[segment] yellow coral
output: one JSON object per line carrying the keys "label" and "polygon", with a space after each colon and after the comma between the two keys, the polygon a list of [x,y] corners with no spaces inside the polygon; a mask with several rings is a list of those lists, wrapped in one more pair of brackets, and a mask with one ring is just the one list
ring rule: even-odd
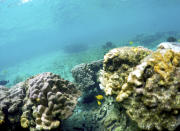
{"label": "yellow coral", "polygon": [[26,128],[30,127],[29,126],[29,120],[27,118],[21,117],[21,121],[20,119],[21,123],[21,127]]}
{"label": "yellow coral", "polygon": [[40,102],[40,98],[37,98],[36,101],[39,102]]}
{"label": "yellow coral", "polygon": [[113,95],[113,94],[117,96],[116,100],[119,102],[120,102],[127,98],[131,93],[133,88],[129,88],[129,85],[126,89],[126,86],[124,85],[127,81],[128,76],[129,74],[138,63],[145,57],[151,53],[151,51],[142,47],[124,47],[120,48],[116,48],[110,51],[104,56],[103,71],[101,71],[99,79],[104,88],[105,94],[108,95]]}
{"label": "yellow coral", "polygon": [[0,120],[0,126],[4,121],[5,120]]}
{"label": "yellow coral", "polygon": [[[148,52],[140,52],[140,48],[131,48],[127,49],[125,50],[116,49],[121,53],[117,56],[113,55],[114,51],[106,55],[106,61],[104,61],[104,68],[103,75],[101,75],[101,83],[105,88],[106,95],[115,95],[118,102],[122,102],[122,106],[126,109],[127,114],[129,115],[132,120],[136,121],[139,127],[145,130],[155,130],[153,129],[162,130],[166,129],[169,130],[175,130],[177,123],[177,117],[179,113],[180,105],[179,85],[180,81],[179,77],[180,75],[180,53],[174,51],[170,49],[166,49],[158,50],[142,60],[143,56],[147,56]],[[123,64],[127,64],[128,69],[123,68]],[[125,76],[121,74],[126,73]],[[139,66],[137,64],[140,62]]]}
{"label": "yellow coral", "polygon": [[135,53],[137,53],[138,52],[138,48],[136,47],[134,48],[132,48]]}
{"label": "yellow coral", "polygon": [[175,55],[174,53],[174,57],[172,61],[172,62],[174,66],[180,66],[180,53],[176,53]]}
{"label": "yellow coral", "polygon": [[172,72],[174,72],[175,68],[175,66],[176,66],[180,64],[180,53],[173,52],[173,51],[169,49],[170,50],[166,50],[165,53],[163,53],[159,51],[153,54],[153,58],[154,58],[152,62],[154,67],[154,71],[159,74],[160,74],[161,77],[164,78],[165,81],[168,81]]}

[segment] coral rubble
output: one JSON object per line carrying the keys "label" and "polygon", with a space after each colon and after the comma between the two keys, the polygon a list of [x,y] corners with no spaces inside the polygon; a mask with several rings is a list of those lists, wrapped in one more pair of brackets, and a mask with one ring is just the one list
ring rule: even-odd
{"label": "coral rubble", "polygon": [[[108,66],[110,70],[107,70],[107,60],[113,58],[112,51],[106,55],[105,55],[103,71],[101,73],[101,82],[107,95],[111,95],[115,94],[117,102],[121,102],[122,106],[126,109],[126,113],[129,115],[132,120],[136,121],[138,125],[141,129],[148,130],[154,130],[152,129],[162,130],[166,129],[171,131],[176,129],[178,125],[178,120],[180,108],[180,91],[179,93],[180,85],[180,52],[175,51],[170,48],[165,49],[159,49],[156,51],[151,53],[146,57],[140,61],[126,75],[122,82],[121,79],[123,78],[122,73],[117,69],[120,69],[123,62],[117,63],[119,64],[114,64],[114,62],[109,62]],[[123,55],[120,51],[121,55]],[[112,74],[114,75],[112,78]]]}

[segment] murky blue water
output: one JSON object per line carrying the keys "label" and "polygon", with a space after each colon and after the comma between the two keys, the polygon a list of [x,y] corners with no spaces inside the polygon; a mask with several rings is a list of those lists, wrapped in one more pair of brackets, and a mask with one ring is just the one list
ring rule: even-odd
{"label": "murky blue water", "polygon": [[[69,71],[76,64],[90,60],[91,58],[82,58],[82,54],[70,54],[67,50],[67,44],[69,46],[73,45],[74,50],[82,45],[85,50],[103,44],[108,41],[112,41],[122,46],[124,41],[128,41],[129,40],[137,35],[150,33],[174,31],[179,32],[180,30],[180,18],[178,14],[179,10],[180,0],[0,0],[0,76],[1,79],[8,79],[12,82],[17,76],[25,78],[27,76],[46,71],[50,71],[64,75],[62,70]],[[86,52],[86,56],[95,55],[90,51]],[[91,59],[100,59],[96,56]],[[64,77],[70,78],[71,77],[63,75]],[[77,56],[79,59],[75,59],[75,56]],[[124,42],[124,46],[128,43]]]}

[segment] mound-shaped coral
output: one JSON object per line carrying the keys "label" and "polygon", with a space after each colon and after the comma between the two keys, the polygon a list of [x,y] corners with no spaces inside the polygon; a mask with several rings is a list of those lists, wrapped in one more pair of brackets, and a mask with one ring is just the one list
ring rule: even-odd
{"label": "mound-shaped coral", "polygon": [[[80,85],[80,89],[82,90],[84,98],[80,98],[75,110],[74,111],[73,115],[71,116],[67,119],[63,121],[62,122],[62,130],[69,131],[77,131],[75,130],[82,131],[139,131],[140,129],[138,128],[136,123],[131,120],[130,119],[127,115],[124,109],[110,96],[104,96],[101,105],[97,104],[97,97],[99,97],[98,99],[102,99],[102,96],[97,94],[104,94],[102,90],[98,89],[99,87],[99,82],[97,78],[98,76],[98,72],[102,69],[103,65],[102,66],[103,62],[104,61],[100,60],[98,61],[94,61],[90,63],[86,64],[81,64],[74,67],[72,71],[73,75],[74,78],[77,85]],[[87,97],[91,100],[91,103],[88,102],[88,104],[84,102]],[[89,98],[89,93],[93,96]]]}
{"label": "mound-shaped coral", "polygon": [[127,112],[132,119],[135,120],[142,129],[150,130],[154,129],[163,130],[163,129],[174,130],[177,126],[177,118],[179,114],[180,108],[180,94],[179,90],[180,86],[180,53],[176,53],[169,49],[165,49],[163,50],[159,50],[155,52],[150,56],[143,60],[143,62],[134,69],[134,71],[129,74],[127,82],[125,85],[125,89],[129,88],[133,89],[133,94],[128,100],[128,104],[124,104],[124,106],[127,110]]}
{"label": "mound-shaped coral", "polygon": [[105,90],[106,95],[110,95],[114,94],[118,96],[117,98],[118,100],[119,95],[121,95],[121,99],[123,99],[129,95],[130,95],[131,91],[131,89],[126,91],[123,90],[123,84],[126,83],[126,79],[128,76],[129,72],[131,72],[136,65],[145,57],[151,53],[151,51],[145,48],[141,47],[123,47],[121,48],[116,48],[112,50],[104,56],[103,71],[102,69],[100,74],[101,74],[100,78],[101,86],[104,87],[104,92]]}
{"label": "mound-shaped coral", "polygon": [[[3,114],[4,119],[2,125],[0,128],[2,130],[15,130],[16,127],[20,127],[19,120],[20,122],[20,117],[22,112],[21,107],[22,109],[23,100],[25,96],[25,90],[23,84],[23,82],[21,82],[11,88],[7,88],[2,86],[0,88],[0,109],[4,115]],[[0,116],[1,117],[1,114]],[[2,120],[1,118],[0,119]]]}
{"label": "mound-shaped coral", "polygon": [[103,60],[97,60],[99,61],[94,61],[90,63],[87,64],[85,63],[78,65],[75,66],[72,70],[72,75],[75,81],[74,81],[78,86],[81,91],[82,91],[82,95],[80,99],[79,98],[79,102],[82,102],[82,104],[89,104],[95,100],[95,96],[100,89],[99,88],[99,81],[97,81],[98,77],[98,73],[101,68],[102,70],[103,64]]}
{"label": "mound-shaped coral", "polygon": [[32,130],[50,130],[59,127],[60,123],[60,120],[66,119],[68,117],[72,114],[77,102],[77,98],[80,94],[73,84],[61,78],[57,75],[50,73],[42,73],[27,80],[23,82],[21,82],[10,88],[7,88],[3,86],[0,86],[0,130],[22,130],[22,128],[26,128]]}
{"label": "mound-shaped coral", "polygon": [[56,128],[60,125],[60,120],[65,119],[70,116],[73,112],[73,108],[74,109],[77,102],[77,98],[79,95],[79,93],[75,88],[73,84],[65,80],[61,79],[58,75],[54,75],[51,73],[43,73],[31,78],[26,81],[26,86],[27,90],[25,100],[24,99],[23,113],[21,117],[21,126],[24,128],[29,128],[32,130],[48,130]]}
{"label": "mound-shaped coral", "polygon": [[85,64],[85,63],[78,65],[73,68],[71,72],[72,72],[72,75],[75,81],[76,84],[77,82],[80,87],[80,90],[83,92],[87,92],[87,93],[92,90],[94,90],[97,85],[100,84],[97,81],[97,72],[102,68],[103,60],[99,60],[97,61],[92,62],[89,64]]}
{"label": "mound-shaped coral", "polygon": [[[155,129],[160,130],[166,129],[171,130],[175,130],[178,125],[178,120],[180,108],[180,53],[176,52],[171,49],[160,49],[146,57],[141,61],[139,65],[138,65],[129,72],[128,77],[125,78],[123,82],[118,82],[122,79],[122,75],[117,71],[116,78],[107,79],[101,79],[102,85],[105,86],[105,90],[106,94],[117,94],[116,100],[120,102],[126,110],[127,114],[129,115],[131,119],[137,122],[138,126],[142,129],[147,130],[151,130]],[[121,66],[120,64],[116,64],[111,63],[112,69],[120,68]],[[104,73],[109,73],[106,69],[106,65],[104,65]],[[111,59],[111,56],[108,57]],[[106,62],[106,58],[104,61]],[[104,74],[102,76],[104,78]],[[103,81],[106,80],[106,82]]]}

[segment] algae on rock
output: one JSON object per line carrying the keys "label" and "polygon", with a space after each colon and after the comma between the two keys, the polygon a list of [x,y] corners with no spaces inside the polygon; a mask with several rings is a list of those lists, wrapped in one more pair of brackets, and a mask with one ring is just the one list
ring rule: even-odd
{"label": "algae on rock", "polygon": [[[126,88],[133,87],[133,94],[128,100],[128,104],[124,104],[124,106],[127,110],[128,115],[134,120],[138,123],[139,127],[143,129],[150,130],[154,129],[161,130],[166,129],[170,130],[174,130],[177,126],[177,118],[179,114],[180,108],[180,94],[179,90],[180,86],[180,53],[176,53],[169,49],[165,49],[163,50],[158,50],[151,55],[144,59],[142,63],[135,68],[134,71],[129,74]],[[135,72],[144,72],[137,77]],[[136,68],[142,65],[147,65],[143,68]],[[138,85],[136,84],[137,80],[140,84]]]}
{"label": "algae on rock", "polygon": [[128,75],[133,69],[141,60],[152,52],[152,51],[142,47],[123,47],[121,48],[116,48],[112,50],[109,51],[104,57],[103,70],[101,70],[100,74],[100,78],[101,86],[104,87],[104,92],[105,90],[106,95],[111,95],[115,94],[117,97],[118,100],[120,96],[121,99],[123,99],[127,97],[131,94],[131,88],[127,90],[124,90],[123,84],[126,83]]}
{"label": "algae on rock", "polygon": [[[94,102],[86,104],[79,101],[79,102],[76,107],[72,116],[71,116],[67,119],[62,121],[62,130],[68,131],[77,130],[82,130],[89,131],[87,130],[100,131],[140,131],[136,123],[129,119],[124,109],[117,103],[115,101],[112,96],[104,96],[104,99],[100,107],[97,103],[95,98]],[[90,91],[94,98],[98,93],[100,94],[104,94],[102,90],[95,90],[100,87],[99,86],[99,81],[98,81],[96,72],[99,72],[102,68],[102,61],[100,60],[101,61],[96,61],[91,63],[78,65],[72,70],[73,76],[77,85],[80,85],[80,87],[83,92],[83,96],[85,97],[90,94],[89,93]],[[92,84],[87,84],[89,83],[94,83]],[[87,75],[86,73],[87,70]]]}
{"label": "algae on rock", "polygon": [[[109,62],[110,71],[106,68],[107,66],[106,61],[113,58],[112,51],[106,55],[105,54],[104,66],[101,77],[101,84],[105,87],[104,90],[108,96],[113,94],[117,95],[116,100],[121,103],[132,120],[136,121],[138,125],[141,129],[148,130],[154,130],[152,129],[162,130],[166,129],[171,131],[176,129],[179,124],[177,120],[180,115],[179,113],[180,109],[180,90],[179,92],[180,84],[180,52],[176,52],[171,49],[160,49],[150,54],[142,60],[137,63],[126,75],[122,82],[121,80],[123,77],[120,71],[117,70],[122,68],[122,62],[114,64],[114,62]],[[110,77],[112,76],[112,72],[115,77]]]}

